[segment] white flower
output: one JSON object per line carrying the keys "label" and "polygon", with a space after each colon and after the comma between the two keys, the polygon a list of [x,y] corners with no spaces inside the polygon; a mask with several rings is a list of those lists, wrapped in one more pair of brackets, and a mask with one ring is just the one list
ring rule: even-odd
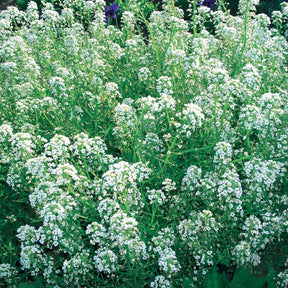
{"label": "white flower", "polygon": [[117,256],[112,250],[105,248],[101,248],[97,250],[94,257],[93,258],[95,262],[95,266],[98,271],[110,274],[113,272],[115,272],[117,268],[117,261],[118,257]]}

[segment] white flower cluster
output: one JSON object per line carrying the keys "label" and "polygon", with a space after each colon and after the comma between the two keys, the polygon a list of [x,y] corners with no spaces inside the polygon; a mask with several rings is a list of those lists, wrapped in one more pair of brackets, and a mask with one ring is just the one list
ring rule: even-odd
{"label": "white flower cluster", "polygon": [[245,162],[244,171],[248,179],[244,179],[247,184],[247,192],[245,188],[246,196],[249,197],[250,201],[252,200],[255,205],[260,208],[263,204],[268,203],[271,205],[273,202],[273,188],[277,186],[277,179],[281,179],[286,171],[283,163],[272,160],[268,160],[264,161],[260,159],[255,157],[249,161]]}
{"label": "white flower cluster", "polygon": [[151,189],[153,190],[149,190],[147,191],[148,195],[148,198],[150,202],[150,204],[155,203],[153,204],[161,205],[165,202],[166,198],[166,197],[162,190]]}
{"label": "white flower cluster", "polygon": [[198,273],[206,274],[208,270],[207,269],[214,264],[214,256],[213,251],[216,244],[217,234],[219,230],[219,225],[213,216],[210,210],[203,210],[202,212],[196,213],[191,213],[188,219],[181,221],[177,228],[184,245],[189,247],[189,253],[193,258],[193,268],[194,278],[197,282]]}
{"label": "white flower cluster", "polygon": [[254,105],[248,105],[242,108],[239,118],[240,131],[245,134],[250,133],[256,133],[260,139],[266,139],[278,135],[282,133],[282,118],[285,113],[283,107],[283,103],[281,98],[279,94],[265,93],[256,101]]}
{"label": "white flower cluster", "polygon": [[115,162],[115,158],[110,155],[106,154],[107,148],[103,140],[99,137],[89,138],[89,136],[82,132],[74,137],[74,143],[68,148],[71,150],[73,157],[77,157],[78,163],[87,167],[88,171],[92,171],[94,169],[97,171],[101,171],[105,165],[107,166]]}
{"label": "white flower cluster", "polygon": [[110,274],[113,272],[115,272],[117,268],[117,261],[118,257],[117,256],[113,251],[106,248],[101,248],[96,251],[96,255],[92,258],[95,262],[95,266],[98,271],[103,272]]}
{"label": "white flower cluster", "polygon": [[72,257],[68,260],[63,261],[63,267],[62,267],[64,275],[64,281],[66,285],[81,285],[82,280],[83,281],[87,281],[92,280],[90,279],[94,277],[90,274],[90,272],[93,268],[92,264],[90,260],[90,254],[84,250],[84,251],[81,252]]}
{"label": "white flower cluster", "polygon": [[[113,251],[117,251],[117,254],[126,259],[128,258],[131,263],[137,262],[141,259],[146,260],[149,258],[147,251],[146,244],[141,240],[138,227],[137,229],[138,222],[133,217],[129,217],[118,207],[117,211],[107,220],[106,225],[108,224],[110,228],[106,229],[101,223],[94,222],[88,225],[85,233],[90,237],[90,244],[100,246],[100,248],[96,250],[94,258],[96,267],[100,272],[104,271],[106,273],[110,274],[116,270],[118,257],[116,255]],[[107,260],[109,254],[113,259]]]}
{"label": "white flower cluster", "polygon": [[128,145],[129,145],[133,138],[133,134],[134,134],[137,127],[137,119],[136,114],[132,106],[128,104],[124,103],[120,104],[118,104],[115,109],[115,121],[117,126],[113,128],[113,134],[118,136],[117,137],[122,140],[121,141],[124,147]]}
{"label": "white flower cluster", "polygon": [[17,273],[16,269],[9,264],[7,263],[3,264],[0,264],[0,279],[3,279],[1,280],[6,281],[6,284],[12,284],[13,280],[14,280],[17,274]]}
{"label": "white flower cluster", "polygon": [[286,225],[282,215],[274,214],[267,212],[259,217],[254,216],[256,215],[251,215],[247,217],[242,227],[243,232],[239,234],[243,240],[233,248],[232,253],[236,263],[240,266],[247,265],[251,264],[255,266],[261,263],[260,251],[263,251],[269,243],[272,243],[275,239],[279,239],[280,235],[285,231],[287,225]]}
{"label": "white flower cluster", "polygon": [[185,124],[181,127],[182,132],[186,134],[187,138],[189,138],[192,134],[193,131],[195,131],[195,129],[200,127],[202,126],[202,122],[204,119],[205,118],[203,113],[202,112],[202,108],[198,106],[199,105],[192,103],[188,103],[190,104],[185,104],[186,109],[183,110],[183,119]]}
{"label": "white flower cluster", "polygon": [[155,251],[153,252],[158,254],[158,264],[161,271],[170,278],[172,275],[180,271],[181,267],[177,259],[176,252],[172,249],[172,245],[173,247],[175,243],[175,236],[173,231],[169,228],[163,228],[158,232],[158,236],[152,238],[153,245],[154,247],[149,249]]}
{"label": "white flower cluster", "polygon": [[231,253],[235,258],[235,261],[239,267],[242,266],[243,266],[248,263],[250,264],[250,263],[254,266],[256,266],[260,264],[261,262],[261,258],[258,253],[251,251],[251,247],[248,241],[243,240],[245,241],[241,241],[240,244],[236,245],[234,249]]}
{"label": "white flower cluster", "polygon": [[127,212],[134,214],[141,209],[144,205],[140,191],[137,187],[137,183],[149,178],[151,171],[150,169],[141,163],[136,163],[131,165],[124,161],[118,162],[109,166],[109,170],[103,174],[103,196],[109,196],[114,199],[126,206]]}
{"label": "white flower cluster", "polygon": [[10,161],[9,154],[8,152],[9,146],[8,144],[13,134],[13,130],[11,126],[8,124],[2,124],[0,127],[0,150],[1,154],[0,163],[6,163]]}
{"label": "white flower cluster", "polygon": [[[141,239],[136,220],[121,211],[119,204],[135,212],[140,208],[137,204],[142,200],[141,194],[137,187],[137,181],[141,182],[149,176],[151,170],[140,163],[130,165],[122,161],[109,166],[107,165],[116,161],[104,152],[108,149],[100,137],[90,138],[84,133],[75,136],[72,144],[69,138],[62,135],[55,135],[44,147],[43,153],[39,156],[33,158],[34,152],[33,136],[27,133],[18,133],[14,134],[9,125],[2,126],[3,138],[2,144],[9,145],[14,148],[9,152],[19,157],[14,157],[13,164],[10,169],[18,169],[20,174],[26,171],[27,179],[35,185],[29,197],[30,202],[44,223],[37,229],[29,225],[21,226],[18,230],[17,236],[21,242],[21,254],[20,261],[23,268],[30,270],[32,276],[43,272],[48,283],[54,284],[59,274],[53,267],[59,265],[63,265],[64,280],[66,284],[77,283],[82,279],[91,279],[90,273],[93,268],[91,253],[84,249],[81,236],[84,232],[79,221],[79,216],[81,199],[89,199],[89,195],[79,195],[93,186],[88,178],[78,174],[77,168],[68,162],[74,157],[74,163],[78,165],[86,164],[90,166],[89,172],[98,172],[100,168],[108,171],[103,174],[103,181],[94,184],[97,190],[98,184],[102,186],[97,193],[105,197],[99,204],[99,212],[101,217],[111,227],[106,231],[102,224],[98,225],[100,233],[97,234],[96,221],[87,227],[87,234],[92,234],[91,244],[101,243],[104,247],[95,251],[94,262],[100,272],[115,271],[116,264],[110,258],[111,266],[105,264],[106,258],[115,252],[106,249],[106,242],[102,238],[111,242],[111,249],[117,248],[119,253],[124,257],[129,246],[131,261],[138,259],[148,259],[146,245]],[[62,264],[60,258],[56,260],[44,250],[53,250],[57,253],[65,253],[70,256]],[[106,207],[110,199],[106,197],[108,192],[113,192],[114,202],[110,203],[111,211]],[[16,180],[12,183],[8,177],[7,182],[13,186]],[[126,187],[131,195],[126,197]],[[76,236],[71,238],[71,233]],[[57,265],[55,261],[60,261]]]}
{"label": "white flower cluster", "polygon": [[[209,203],[209,209],[217,215],[221,210],[221,222],[231,218],[232,221],[231,226],[238,226],[237,222],[242,218],[244,214],[242,197],[243,193],[240,177],[235,170],[235,166],[232,165],[230,170],[226,164],[220,163],[215,167],[217,172],[207,174],[202,176],[202,173],[201,169],[193,165],[189,167],[182,181],[182,185],[181,190],[198,201],[198,203],[202,203],[204,205],[208,205],[205,203]],[[221,146],[224,146],[226,151],[231,148],[227,143],[218,143],[216,151],[219,151]],[[231,151],[228,150],[228,157]],[[221,154],[227,156],[221,152]]]}
{"label": "white flower cluster", "polygon": [[159,275],[155,277],[154,281],[151,282],[150,285],[151,288],[170,288],[172,287],[170,281],[165,278],[164,276],[160,275]]}
{"label": "white flower cluster", "polygon": [[259,4],[259,0],[240,0],[239,3],[239,4],[238,8],[240,13],[242,14],[247,13],[251,11],[255,11],[256,10],[255,6]]}
{"label": "white flower cluster", "polygon": [[214,148],[215,152],[214,161],[212,162],[217,163],[222,163],[225,165],[227,165],[232,159],[232,148],[230,143],[222,142],[218,142]]}
{"label": "white flower cluster", "polygon": [[139,80],[143,82],[147,81],[151,76],[151,72],[150,72],[149,68],[145,67],[143,67],[139,69],[138,76]]}
{"label": "white flower cluster", "polygon": [[135,27],[135,16],[132,12],[128,11],[124,11],[124,13],[122,15],[123,28],[122,30],[124,33],[129,35],[131,32],[131,35],[134,31]]}
{"label": "white flower cluster", "polygon": [[[281,272],[277,275],[278,280],[277,283],[277,287],[287,287],[288,283],[288,268],[285,268],[285,270]],[[288,260],[286,260],[285,265],[285,267],[288,267]]]}
{"label": "white flower cluster", "polygon": [[163,142],[159,137],[157,134],[148,132],[145,137],[145,138],[141,143],[139,148],[143,156],[146,155],[150,157],[148,158],[155,156],[153,155],[158,155],[164,152],[165,151]]}

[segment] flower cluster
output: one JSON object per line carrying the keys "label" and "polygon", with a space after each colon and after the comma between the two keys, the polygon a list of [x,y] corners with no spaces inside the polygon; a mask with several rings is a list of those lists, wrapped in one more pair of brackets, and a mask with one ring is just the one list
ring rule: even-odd
{"label": "flower cluster", "polygon": [[[104,0],[64,0],[62,9],[56,10],[51,3],[45,3],[41,14],[32,0],[24,13],[14,7],[0,12],[0,199],[4,204],[0,215],[4,220],[0,249],[0,274],[1,283],[18,286],[30,281],[53,287],[178,287],[209,287],[212,275],[220,268],[227,271],[245,267],[255,273],[258,265],[271,267],[269,253],[287,255],[288,210],[287,181],[288,149],[288,133],[287,28],[288,16],[287,3],[281,4],[282,12],[274,12],[272,18],[254,13],[259,0],[239,0],[239,15],[233,16],[223,9],[222,1],[191,1],[188,20],[184,20],[184,13],[174,1],[164,0],[160,11],[141,1],[132,0],[121,2],[120,21],[113,21],[120,8],[117,2],[106,8]],[[275,268],[278,279],[271,280],[280,287],[287,286],[287,270],[282,256]],[[12,218],[16,219],[9,234],[4,227]],[[10,251],[19,251],[19,255],[12,255]]]}
{"label": "flower cluster", "polygon": [[11,284],[15,278],[15,277],[17,273],[16,269],[12,267],[11,266],[11,265],[7,263],[5,264],[0,264],[0,279],[2,279],[8,283],[6,284]]}

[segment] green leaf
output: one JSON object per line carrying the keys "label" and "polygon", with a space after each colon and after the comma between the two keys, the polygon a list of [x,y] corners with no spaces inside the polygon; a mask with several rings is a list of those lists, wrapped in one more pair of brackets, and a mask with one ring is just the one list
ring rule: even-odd
{"label": "green leaf", "polygon": [[275,279],[277,276],[277,274],[273,267],[270,266],[268,270],[267,277],[266,275],[266,280],[268,284],[268,287],[266,288],[276,288],[276,284]]}
{"label": "green leaf", "polygon": [[[267,281],[266,277],[256,277],[255,275],[251,275],[251,270],[245,269],[237,269],[235,273],[233,279],[230,283],[229,286],[235,288],[251,288],[249,287],[258,288],[262,288],[266,287],[268,281]],[[269,288],[271,287],[269,286],[268,286]]]}
{"label": "green leaf", "polygon": [[227,287],[228,283],[228,281],[227,277],[225,273],[218,273],[218,269],[217,266],[214,266],[207,274],[204,282],[204,286],[202,287],[209,288],[223,288]]}
{"label": "green leaf", "polygon": [[36,287],[32,284],[24,283],[20,283],[18,287],[21,288],[31,288]]}
{"label": "green leaf", "polygon": [[39,276],[36,276],[34,282],[30,284],[31,283],[20,283],[18,287],[19,288],[45,288],[45,285],[44,287],[42,280],[43,282],[43,278]]}

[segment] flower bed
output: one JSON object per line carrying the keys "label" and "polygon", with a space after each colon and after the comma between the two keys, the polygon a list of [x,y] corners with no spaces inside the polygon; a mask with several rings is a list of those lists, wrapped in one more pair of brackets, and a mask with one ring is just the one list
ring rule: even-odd
{"label": "flower bed", "polygon": [[[116,27],[114,17],[119,7],[106,8],[104,1],[66,0],[62,12],[56,12],[51,4],[45,4],[40,17],[36,4],[32,1],[24,13],[12,7],[0,14],[0,150],[2,225],[0,277],[3,285],[27,285],[34,282],[33,287],[253,287],[286,287],[288,281],[287,258],[288,207],[287,180],[288,148],[287,36],[288,3],[283,3],[281,12],[274,13],[272,21],[276,28],[270,29],[271,21],[265,14],[253,14],[257,0],[240,0],[238,17],[231,16],[219,2],[215,11],[197,1],[190,2],[191,21],[183,21],[183,11],[168,0],[163,3],[163,11],[153,11],[150,18],[146,18],[136,0],[127,1],[121,9],[121,21]],[[205,27],[207,20],[214,28],[209,33]],[[142,34],[144,25],[148,33]],[[13,227],[10,234],[7,227]]]}

